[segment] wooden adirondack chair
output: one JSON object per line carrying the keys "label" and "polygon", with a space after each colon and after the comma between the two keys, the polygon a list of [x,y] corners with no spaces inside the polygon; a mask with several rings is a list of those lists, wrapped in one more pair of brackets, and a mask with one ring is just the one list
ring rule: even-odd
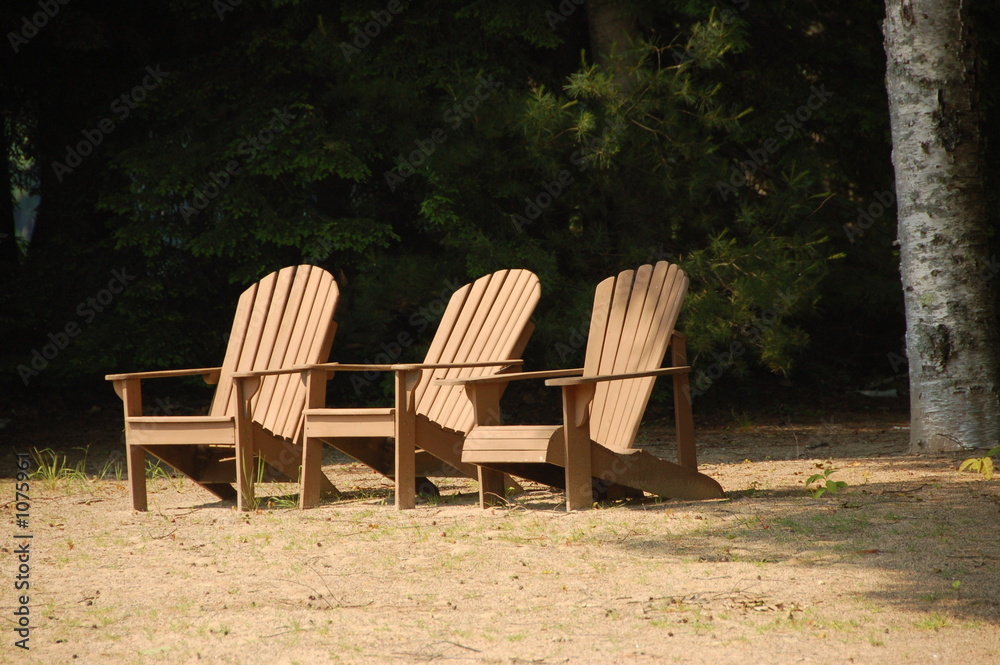
{"label": "wooden adirondack chair", "polygon": [[[306,404],[306,388],[292,375],[259,375],[260,370],[326,361],[329,355],[336,327],[333,317],[340,293],[332,275],[317,267],[302,264],[271,273],[245,291],[240,297],[225,358],[221,367],[108,375],[124,404],[127,461],[133,509],[146,511],[145,452],[151,453],[224,501],[236,498],[240,511],[254,505],[254,480],[258,475],[258,464],[265,464],[273,480],[297,481],[301,456],[302,412]],[[207,383],[218,384],[208,416],[143,416],[141,385],[143,379],[203,375]],[[327,492],[337,491],[324,477]]]}
{"label": "wooden adirondack chair", "polygon": [[[580,369],[505,374],[495,377],[438,380],[439,385],[465,386],[476,409],[474,426],[465,441],[462,460],[493,471],[493,476],[481,471],[481,503],[484,507],[495,502],[499,471],[566,489],[567,510],[591,507],[595,496],[642,496],[642,491],[673,498],[698,499],[723,497],[723,490],[715,480],[697,471],[684,335],[673,331],[689,281],[681,269],[664,261],[624,272],[600,282],[596,291],[584,366]],[[479,410],[480,403],[492,409],[497,382],[525,378],[546,378],[546,385],[563,388],[563,426],[503,426],[495,422],[492,412]],[[673,375],[679,465],[632,447],[655,380],[660,375]],[[669,343],[675,367],[658,368]]]}
{"label": "wooden adirondack chair", "polygon": [[[324,478],[321,468],[322,441],[329,444],[395,481],[395,505],[399,508],[414,508],[417,482],[427,487],[427,477],[465,475],[476,477],[477,467],[461,462],[462,440],[473,424],[473,408],[461,388],[437,386],[435,379],[490,375],[521,365],[519,358],[534,327],[529,320],[541,293],[537,276],[526,270],[502,270],[459,288],[450,299],[423,364],[357,365],[329,364],[305,369],[310,408],[305,411],[305,439],[300,507],[314,506],[319,500],[319,480]],[[392,408],[324,408],[326,380],[334,373],[344,371],[395,371],[395,402]],[[498,417],[499,389],[494,394],[492,418]],[[391,436],[395,445],[385,443]]]}

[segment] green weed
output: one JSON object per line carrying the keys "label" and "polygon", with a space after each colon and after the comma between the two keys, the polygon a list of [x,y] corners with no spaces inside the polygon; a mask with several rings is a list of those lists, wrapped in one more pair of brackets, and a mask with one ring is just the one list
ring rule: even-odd
{"label": "green weed", "polygon": [[124,477],[124,467],[120,459],[117,459],[109,457],[101,468],[96,477],[99,479],[106,479],[111,475],[115,480],[120,482]]}
{"label": "green weed", "polygon": [[51,483],[66,479],[83,480],[87,478],[85,473],[87,448],[77,448],[84,451],[83,459],[71,466],[65,453],[61,455],[49,448],[43,449],[31,448],[30,453],[35,464],[35,470],[30,473],[31,477]]}
{"label": "green weed", "polygon": [[158,478],[169,479],[169,476],[167,472],[161,465],[160,460],[151,460],[147,459],[146,464],[146,475],[147,479],[152,480]]}
{"label": "green weed", "polygon": [[914,626],[921,629],[932,630],[937,631],[949,625],[948,619],[943,615],[939,613],[933,613],[925,619],[914,623]]}
{"label": "green weed", "polygon": [[731,410],[731,414],[733,418],[735,428],[742,431],[750,430],[754,427],[754,423],[752,417],[748,412]]}
{"label": "green weed", "polygon": [[814,498],[819,498],[826,493],[836,494],[849,485],[843,481],[831,480],[830,476],[839,470],[832,466],[832,460],[825,463],[817,463],[815,466],[823,472],[810,476],[805,482],[807,491],[811,493]]}
{"label": "green weed", "polygon": [[295,495],[285,495],[283,496],[276,496],[268,497],[267,504],[268,508],[291,509],[298,507],[298,497]]}
{"label": "green weed", "polygon": [[[256,463],[255,475],[252,486],[254,488],[258,485],[262,484],[265,471],[266,462],[264,455],[259,455],[259,458]],[[252,497],[249,502],[249,506],[252,511],[256,511],[260,508],[261,502],[261,498],[256,493],[255,489],[254,489]]]}

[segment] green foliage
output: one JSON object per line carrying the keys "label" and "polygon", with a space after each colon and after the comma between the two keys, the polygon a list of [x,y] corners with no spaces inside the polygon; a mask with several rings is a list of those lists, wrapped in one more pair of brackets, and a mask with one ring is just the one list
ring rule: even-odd
{"label": "green foliage", "polygon": [[[596,278],[662,258],[684,266],[693,283],[681,318],[699,392],[758,368],[787,375],[810,361],[806,350],[842,344],[866,316],[882,319],[899,297],[889,224],[872,226],[855,244],[846,240],[841,226],[890,181],[878,5],[851,0],[818,11],[807,3],[635,2],[620,5],[635,24],[635,42],[607,61],[591,51],[586,4],[564,16],[547,0],[407,2],[363,44],[357,41],[385,1],[275,0],[237,5],[220,17],[212,3],[178,0],[140,6],[116,0],[98,6],[66,5],[59,22],[77,28],[74,40],[39,41],[19,56],[15,77],[0,83],[17,105],[25,140],[17,148],[43,166],[65,158],[65,148],[109,115],[109,102],[135,86],[151,63],[169,73],[72,174],[58,181],[48,168],[38,169],[44,204],[37,237],[3,297],[2,322],[21,343],[3,351],[5,367],[22,364],[49,334],[75,319],[76,304],[99,291],[110,270],[125,265],[139,276],[37,379],[54,385],[111,371],[216,364],[223,351],[237,292],[264,274],[283,265],[307,261],[334,271],[343,288],[336,351],[344,361],[372,360],[402,332],[413,338],[403,356],[415,359],[433,331],[434,317],[421,315],[448,286],[499,268],[526,267],[538,273],[545,288],[527,361],[535,365],[571,365],[583,351],[570,334],[585,324]],[[382,397],[377,383],[360,400]],[[824,84],[832,95],[808,102]],[[812,354],[827,364],[843,354]]]}
{"label": "green foliage", "polygon": [[989,450],[983,457],[967,459],[963,461],[959,467],[959,471],[965,471],[978,472],[983,476],[985,480],[991,480],[994,472],[994,465],[993,458],[1000,453],[1000,445]]}
{"label": "green foliage", "polygon": [[620,85],[609,72],[587,64],[568,77],[564,95],[538,87],[531,92],[523,119],[524,136],[542,182],[550,182],[566,166],[584,186],[574,184],[540,219],[526,226],[526,234],[564,254],[567,232],[593,254],[588,270],[612,269],[615,257],[625,257],[624,264],[671,257],[686,269],[693,281],[684,319],[695,356],[737,344],[752,351],[731,364],[738,373],[751,361],[759,361],[773,371],[786,372],[793,367],[795,354],[808,344],[808,334],[790,321],[813,310],[829,258],[833,258],[819,229],[802,223],[825,194],[817,191],[810,175],[795,166],[768,174],[739,172],[723,155],[729,141],[742,135],[741,122],[752,110],[728,105],[719,93],[721,85],[705,73],[723,66],[722,56],[745,48],[736,35],[738,20],[711,30],[697,28],[713,22],[711,16],[704,25],[696,22],[682,60],[675,65],[667,48],[644,42],[621,57],[629,74],[627,85]]}
{"label": "green foliage", "polygon": [[832,466],[832,461],[825,464],[821,463],[816,464],[817,468],[821,469],[821,473],[815,474],[811,476],[805,481],[806,489],[811,493],[814,498],[819,498],[827,493],[832,494],[836,494],[849,485],[843,481],[831,480],[830,476],[839,470]]}

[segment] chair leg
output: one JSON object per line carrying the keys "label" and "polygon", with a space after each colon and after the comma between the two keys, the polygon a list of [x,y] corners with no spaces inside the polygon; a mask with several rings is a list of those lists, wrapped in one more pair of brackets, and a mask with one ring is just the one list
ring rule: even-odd
{"label": "chair leg", "polygon": [[[477,386],[473,384],[466,385],[466,392],[474,408],[474,427],[482,426],[499,425],[501,421],[499,403],[500,397],[507,385],[502,383]],[[480,507],[485,508],[504,504],[508,486],[519,492],[522,488],[505,473],[479,466],[477,470],[479,485]],[[523,334],[518,343],[518,349],[523,349],[527,342],[527,335]],[[533,328],[529,323],[528,336]],[[461,443],[457,451],[460,458]]]}
{"label": "chair leg", "polygon": [[[678,461],[681,466],[696,471],[698,467],[697,462],[697,455],[694,436],[694,430],[691,403],[689,394],[680,394],[675,390],[675,406],[676,414],[675,418],[678,449]],[[685,388],[687,388],[687,376],[684,377]]]}
{"label": "chair leg", "polygon": [[320,501],[320,474],[322,474],[322,440],[305,437],[303,446],[302,465],[300,473],[300,509],[315,507]]}
{"label": "chair leg", "polygon": [[128,420],[130,416],[141,416],[143,412],[141,389],[141,380],[133,378],[122,381],[115,381],[114,386],[116,391],[123,401],[123,407],[126,430],[126,449],[128,473],[133,510],[142,511],[147,511],[147,500],[145,470],[145,461],[146,453],[144,448],[132,445],[129,440],[128,429]]}
{"label": "chair leg", "polygon": [[395,443],[395,505],[397,509],[410,509],[415,508],[416,485],[415,468],[415,447],[411,438],[404,436],[397,436]]}
{"label": "chair leg", "polygon": [[[252,434],[249,426],[249,422],[237,417],[236,422],[236,469],[237,509],[241,512],[256,509],[254,482],[257,468],[257,463]],[[239,407],[242,408],[242,399]]]}
{"label": "chair leg", "polygon": [[593,397],[593,385],[587,386],[563,386],[563,410],[565,445],[565,458],[566,506],[569,511],[589,508],[593,505],[591,449],[587,406]]}
{"label": "chair leg", "polygon": [[[692,407],[692,400],[688,373],[673,374],[673,385],[676,435],[678,446],[678,461],[679,465],[692,470],[697,470],[697,456],[694,435],[694,429]],[[675,366],[686,366],[686,349],[684,339],[676,336],[672,341],[672,361]]]}
{"label": "chair leg", "polygon": [[420,377],[420,371],[396,371],[394,432],[395,452],[394,466],[395,482],[395,505],[397,509],[415,509],[416,487],[416,418],[413,401],[413,391]]}
{"label": "chair leg", "polygon": [[505,495],[505,476],[502,472],[482,467],[478,467],[480,502],[482,508],[503,504]]}
{"label": "chair leg", "polygon": [[126,444],[128,473],[130,488],[130,493],[133,509],[137,511],[144,511],[148,510],[147,501],[145,470],[145,450],[140,447]]}

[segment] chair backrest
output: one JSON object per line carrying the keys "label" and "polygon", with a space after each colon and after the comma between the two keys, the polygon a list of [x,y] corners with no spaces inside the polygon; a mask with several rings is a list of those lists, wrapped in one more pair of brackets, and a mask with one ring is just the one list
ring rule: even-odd
{"label": "chair backrest", "polygon": [[[529,320],[540,297],[541,289],[538,277],[526,269],[499,270],[453,292],[425,359],[425,363],[451,363],[519,359],[532,328]],[[484,367],[463,369],[425,370],[416,389],[416,412],[449,429],[461,432],[470,432],[474,419],[472,405],[461,386],[435,386],[436,379],[487,375],[497,373],[502,367]]]}
{"label": "chair backrest", "polygon": [[[635,270],[628,270],[601,282],[596,290],[584,366],[584,375],[611,374],[659,369],[673,332],[688,285],[688,277],[676,266],[660,260],[655,266],[644,265]],[[598,382],[591,410],[591,439],[614,451],[631,448],[648,401],[655,377]]]}
{"label": "chair backrest", "polygon": [[[333,317],[339,296],[338,287],[333,277],[323,269],[308,264],[284,268],[268,275],[245,291],[240,297],[215,397],[210,412],[211,416],[235,414],[236,399],[232,376],[234,372],[281,368],[293,365],[324,362],[328,359],[336,327]],[[305,387],[299,376],[286,374],[265,377],[251,402],[252,419],[274,435],[291,440],[297,439],[301,423],[301,415],[306,403]]]}

